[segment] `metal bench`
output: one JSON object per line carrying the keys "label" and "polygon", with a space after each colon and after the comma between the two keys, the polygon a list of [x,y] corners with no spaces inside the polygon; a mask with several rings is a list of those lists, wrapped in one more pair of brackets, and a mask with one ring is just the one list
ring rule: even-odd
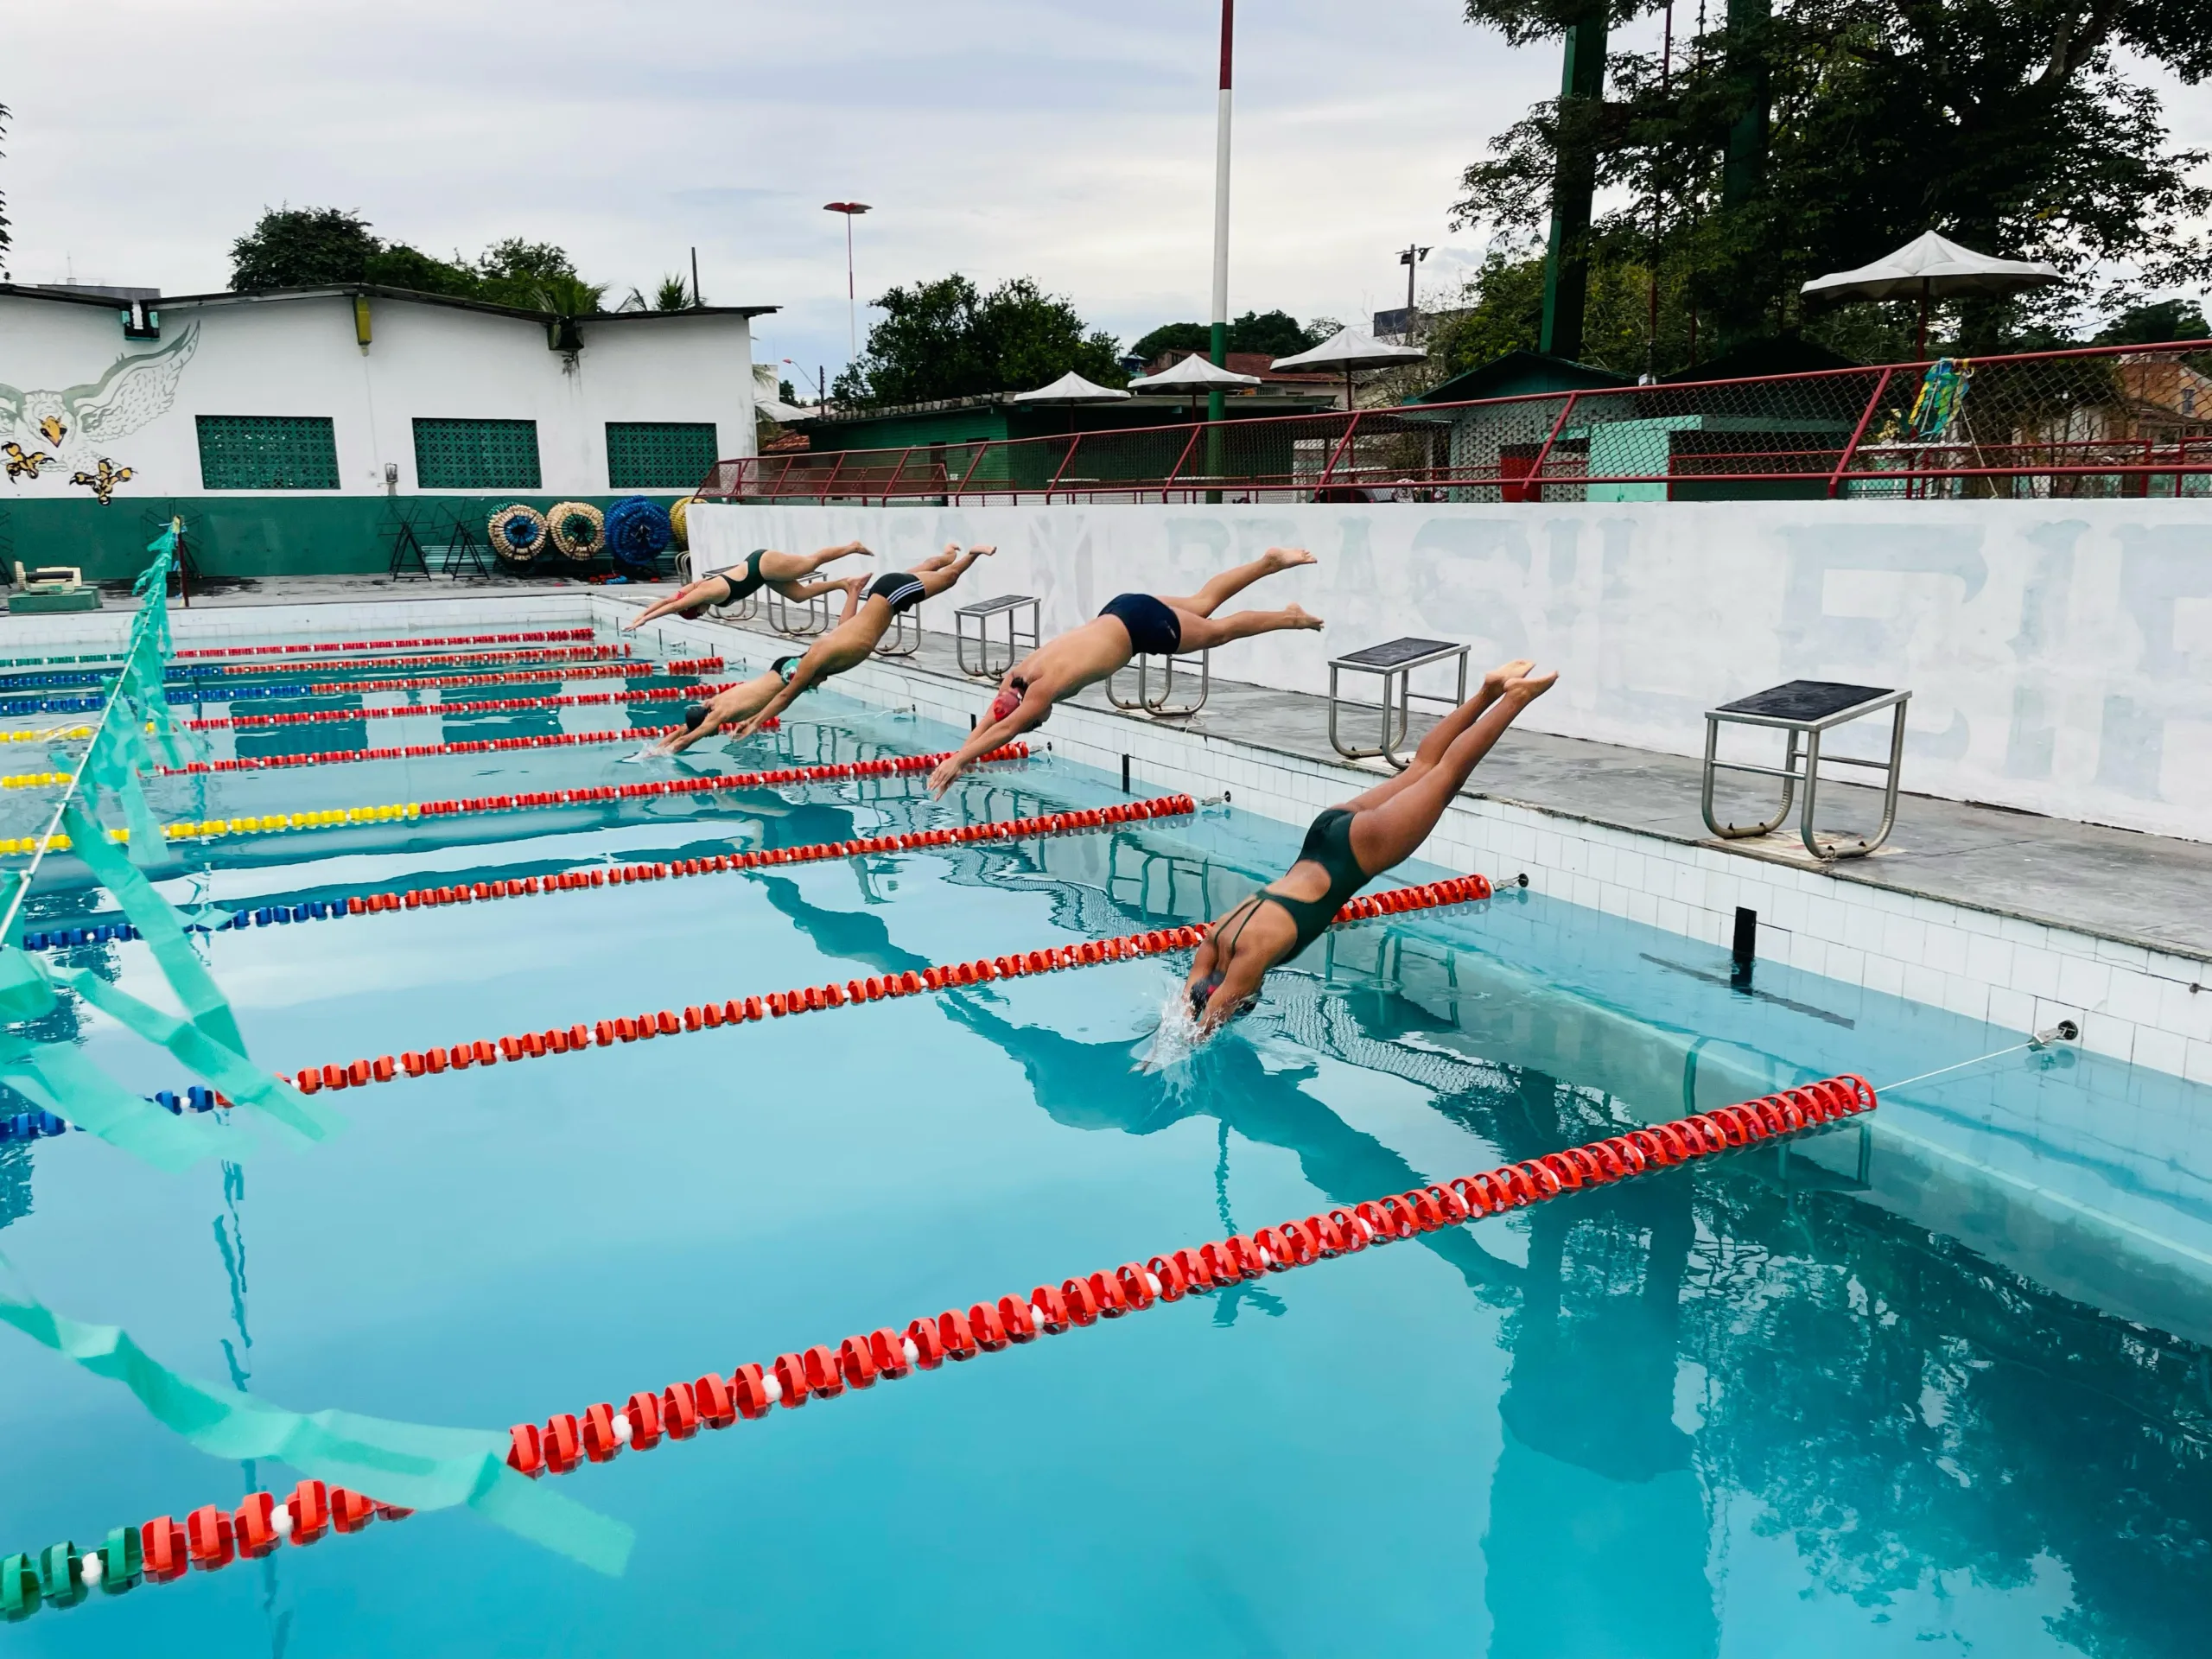
{"label": "metal bench", "polygon": [[[957,608],[956,612],[956,648],[957,665],[965,675],[983,680],[995,681],[1041,642],[1039,601],[1030,595],[1004,594]],[[989,633],[989,621],[1001,616],[1006,621],[1006,662],[994,665]],[[976,647],[976,661],[969,661],[969,621],[976,625],[972,643]],[[1024,607],[1027,612],[1026,629],[1021,621]]]}
{"label": "metal bench", "polygon": [[[1141,654],[1132,659],[1136,678],[1136,695],[1134,700],[1124,698],[1116,688],[1122,670],[1109,677],[1104,689],[1110,702],[1118,709],[1132,712],[1141,710],[1159,718],[1187,718],[1202,709],[1210,694],[1210,647],[1193,657],[1185,654],[1169,655],[1163,659],[1163,681],[1156,696],[1149,690],[1149,657]],[[1198,688],[1194,700],[1181,703],[1173,702],[1177,671],[1179,665],[1186,681],[1195,672]]]}
{"label": "metal bench", "polygon": [[[1868,855],[1885,842],[1895,825],[1910,691],[1798,679],[1708,710],[1701,798],[1703,820],[1715,836],[1730,839],[1756,837],[1771,833],[1789,817],[1799,782],[1805,786],[1799,834],[1808,852],[1821,861]],[[1880,824],[1874,835],[1847,849],[1840,840],[1821,842],[1815,832],[1815,802],[1823,759],[1831,766],[1849,766],[1883,773],[1884,801]],[[1752,826],[1722,825],[1714,817],[1713,798],[1715,773],[1723,769],[1783,779],[1780,806],[1772,817]],[[1723,722],[1779,729],[1788,734],[1784,762],[1780,768],[1717,760],[1719,733]],[[1893,709],[1889,754],[1885,761],[1821,753],[1825,733],[1885,709]]]}
{"label": "metal bench", "polygon": [[[1382,758],[1401,772],[1411,762],[1399,759],[1396,751],[1410,734],[1410,702],[1416,699],[1455,707],[1466,702],[1468,645],[1413,637],[1405,637],[1331,659],[1327,731],[1333,748],[1348,759]],[[1347,704],[1340,694],[1340,675],[1345,671],[1375,674],[1381,678],[1379,747],[1349,747],[1338,734],[1339,712]],[[1410,681],[1414,670],[1456,658],[1458,687],[1452,696],[1411,691]]]}

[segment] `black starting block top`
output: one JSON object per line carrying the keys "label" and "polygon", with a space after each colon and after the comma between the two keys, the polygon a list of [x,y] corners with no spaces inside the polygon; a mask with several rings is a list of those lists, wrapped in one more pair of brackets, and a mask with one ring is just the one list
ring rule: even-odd
{"label": "black starting block top", "polygon": [[1469,648],[1462,644],[1406,636],[1334,659],[1333,666],[1377,671],[1394,671],[1417,665],[1465,652]]}
{"label": "black starting block top", "polygon": [[1840,683],[1795,680],[1720,706],[1714,713],[1781,724],[1826,726],[1887,704],[1903,695],[1892,690]]}

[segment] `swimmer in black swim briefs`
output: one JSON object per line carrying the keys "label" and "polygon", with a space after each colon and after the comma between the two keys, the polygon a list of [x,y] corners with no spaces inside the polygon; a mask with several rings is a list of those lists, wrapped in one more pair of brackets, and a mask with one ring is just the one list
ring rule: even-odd
{"label": "swimmer in black swim briefs", "polygon": [[[746,721],[766,709],[789,685],[802,658],[798,652],[775,658],[767,672],[726,690],[707,703],[686,705],[683,730],[662,738],[649,753],[674,756],[734,722]],[[866,577],[855,576],[830,585],[845,592],[845,603],[839,624],[851,621],[861,607]]]}
{"label": "swimmer in black swim briefs", "polygon": [[1531,676],[1529,661],[1517,660],[1492,670],[1475,695],[1427,734],[1406,771],[1343,804],[1327,809],[1313,821],[1298,859],[1284,876],[1249,896],[1211,925],[1197,952],[1185,985],[1193,1016],[1208,1033],[1256,1002],[1266,972],[1301,952],[1329,926],[1338,911],[1363,885],[1415,854],[1473,770],[1524,708],[1552,686],[1557,675]]}
{"label": "swimmer in black swim briefs", "polygon": [[760,548],[728,569],[709,574],[647,607],[623,626],[626,632],[673,612],[694,619],[709,607],[740,602],[765,586],[772,587],[786,598],[802,601],[841,588],[839,581],[804,581],[823,565],[849,556],[869,551],[863,543],[855,541],[803,556]]}
{"label": "swimmer in black swim briefs", "polygon": [[1313,555],[1301,549],[1274,547],[1262,557],[1212,578],[1195,595],[1167,597],[1126,592],[1109,601],[1096,618],[1048,641],[1008,671],[994,702],[961,750],[938,767],[928,782],[931,791],[941,796],[965,766],[1044,721],[1055,702],[1110,676],[1138,655],[1193,652],[1258,634],[1285,629],[1320,629],[1322,621],[1294,603],[1276,611],[1243,611],[1217,618],[1213,611],[1264,575],[1314,563]]}
{"label": "swimmer in black swim briefs", "polygon": [[732,734],[737,738],[747,737],[809,687],[864,662],[890,630],[899,614],[951,587],[977,558],[993,554],[995,547],[981,543],[963,551],[953,543],[940,554],[915,565],[912,571],[887,572],[854,590],[858,597],[838,626],[816,639],[794,667],[787,683]]}

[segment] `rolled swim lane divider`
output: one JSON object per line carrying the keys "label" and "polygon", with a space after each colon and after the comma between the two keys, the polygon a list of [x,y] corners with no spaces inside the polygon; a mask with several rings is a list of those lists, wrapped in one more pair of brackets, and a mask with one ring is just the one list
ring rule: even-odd
{"label": "rolled swim lane divider", "polygon": [[[971,986],[999,980],[1141,958],[1196,946],[1208,931],[1205,925],[1192,925],[987,958],[755,995],[674,1010],[665,1009],[488,1039],[466,1039],[448,1046],[305,1067],[294,1077],[275,1074],[307,1094],[490,1065],[576,1052],[582,1050]],[[1486,878],[1476,874],[1389,892],[1371,909],[1348,904],[1332,920],[1342,923],[1485,899],[1493,891]],[[954,832],[943,830],[893,838],[911,846],[943,844]]]}
{"label": "rolled swim lane divider", "polygon": [[734,688],[734,682],[677,687],[645,687],[618,691],[483,700],[454,703],[385,705],[352,709],[296,711],[276,714],[195,718],[180,722],[188,731],[258,730],[274,726],[347,721],[374,718],[430,717],[469,714],[702,699]]}
{"label": "rolled swim lane divider", "polygon": [[[1756,1143],[1815,1134],[1877,1108],[1876,1094],[1859,1077],[1846,1075],[1495,1168],[1090,1273],[943,1312],[754,1362],[633,1393],[620,1407],[606,1401],[511,1427],[507,1465],[529,1478],[558,1475],[675,1441],[872,1387],[1114,1320],[1183,1299],[1510,1211],[1573,1192],[1663,1172]],[[76,1606],[96,1588],[112,1594],[268,1555],[287,1542],[301,1545],[413,1512],[303,1480],[288,1499],[254,1492],[233,1511],[207,1504],[178,1522],[169,1516],[113,1529],[92,1550],[66,1541],[0,1560],[0,1608],[13,1620],[48,1605]]]}
{"label": "rolled swim lane divider", "polygon": [[489,645],[532,644],[594,639],[596,631],[588,626],[566,629],[436,637],[282,644],[180,650],[171,653],[174,660],[252,658],[257,656],[338,652],[354,653]]}
{"label": "rolled swim lane divider", "polygon": [[1157,1305],[1486,1217],[1573,1192],[1654,1173],[1756,1143],[1817,1132],[1876,1108],[1875,1092],[1858,1077],[1847,1075],[1497,1168],[1139,1261],[946,1311],[754,1363],[633,1394],[620,1408],[606,1402],[512,1428],[508,1464],[527,1477],[568,1473],[578,1467],[734,1424],[899,1378],[1145,1311]]}

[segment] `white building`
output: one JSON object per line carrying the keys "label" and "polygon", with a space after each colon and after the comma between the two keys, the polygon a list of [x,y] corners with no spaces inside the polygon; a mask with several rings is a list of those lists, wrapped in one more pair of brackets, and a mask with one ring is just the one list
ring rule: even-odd
{"label": "white building", "polygon": [[387,498],[428,496],[461,514],[473,499],[588,499],[692,490],[715,461],[754,452],[753,384],[749,319],[774,307],[709,307],[678,312],[626,312],[573,321],[489,304],[365,286],[185,296],[130,303],[88,291],[0,285],[0,448],[9,486],[0,495],[16,558],[80,565],[105,576],[143,563],[138,514],[100,511],[101,505],[191,503],[207,521],[196,546],[221,567],[226,546],[238,550],[240,574],[375,568],[383,562]]}

